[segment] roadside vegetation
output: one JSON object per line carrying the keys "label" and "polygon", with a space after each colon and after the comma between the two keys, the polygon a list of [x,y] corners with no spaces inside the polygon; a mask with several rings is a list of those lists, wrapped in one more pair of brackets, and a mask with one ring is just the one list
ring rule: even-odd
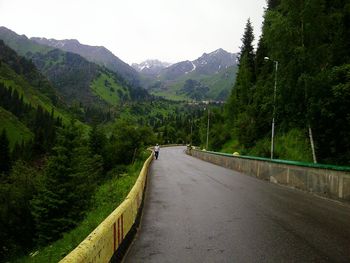
{"label": "roadside vegetation", "polygon": [[122,203],[134,184],[139,175],[145,160],[147,159],[150,153],[149,151],[143,151],[136,161],[132,164],[125,166],[116,167],[108,172],[105,179],[98,185],[94,194],[92,197],[91,204],[84,218],[76,228],[64,233],[62,237],[48,246],[35,248],[28,256],[18,258],[13,262],[30,262],[34,263],[47,262],[57,262],[60,260],[71,251],[93,231],[118,205]]}
{"label": "roadside vegetation", "polygon": [[[249,20],[246,25],[239,57],[239,64],[236,81],[225,107],[224,111],[211,113],[211,122],[209,138],[209,149],[218,151],[222,150],[231,153],[237,151],[241,153],[270,158],[271,122],[275,116],[275,145],[274,158],[304,161],[313,161],[311,144],[313,143],[317,162],[344,165],[350,165],[349,117],[350,81],[350,30],[348,25],[350,20],[349,5],[346,1],[327,2],[323,1],[274,1],[270,0],[265,13],[261,36],[256,51],[253,46],[254,37],[252,25]],[[202,146],[206,145],[202,135]],[[273,91],[276,80],[276,93]],[[201,125],[205,127],[205,119]]]}

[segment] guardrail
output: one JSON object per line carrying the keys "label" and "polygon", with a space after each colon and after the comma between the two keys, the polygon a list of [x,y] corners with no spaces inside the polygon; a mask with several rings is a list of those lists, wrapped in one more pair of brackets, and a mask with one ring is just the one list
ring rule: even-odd
{"label": "guardrail", "polygon": [[102,223],[68,255],[59,262],[62,263],[87,263],[110,262],[117,250],[123,246],[127,238],[127,236],[135,224],[143,199],[144,190],[145,188],[147,175],[149,166],[153,159],[153,152],[145,162],[137,180],[126,198]]}
{"label": "guardrail", "polygon": [[286,185],[310,192],[330,198],[350,201],[350,167],[308,163],[283,160],[273,160],[265,158],[246,156],[234,155],[216,152],[198,150],[189,148],[186,152],[193,156],[206,161],[262,179],[275,183]]}

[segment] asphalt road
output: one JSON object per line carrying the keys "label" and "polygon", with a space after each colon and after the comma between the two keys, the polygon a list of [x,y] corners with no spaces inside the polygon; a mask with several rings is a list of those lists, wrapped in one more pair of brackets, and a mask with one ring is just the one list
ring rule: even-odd
{"label": "asphalt road", "polygon": [[318,197],[311,194],[267,182],[218,166],[197,159],[184,154],[185,147],[161,148],[159,159],[153,162],[149,178],[141,226],[123,262],[262,262],[350,262],[350,205]]}

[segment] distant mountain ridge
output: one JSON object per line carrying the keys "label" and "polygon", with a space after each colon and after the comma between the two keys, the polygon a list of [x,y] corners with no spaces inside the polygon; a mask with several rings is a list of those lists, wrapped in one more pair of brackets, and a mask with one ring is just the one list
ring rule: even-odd
{"label": "distant mountain ridge", "polygon": [[28,57],[31,53],[41,52],[39,53],[46,53],[49,51],[54,49],[55,48],[45,45],[40,45],[35,42],[30,40],[29,38],[24,35],[20,35],[13,31],[5,27],[1,26],[0,27],[0,39],[1,39],[9,46],[16,51],[19,55]]}
{"label": "distant mountain ridge", "polygon": [[[19,35],[12,31],[4,27],[0,27],[0,38],[10,47],[23,56],[31,60],[40,71],[50,82],[59,96],[70,106],[77,105],[82,108],[101,108],[104,110],[109,110],[110,106],[115,106],[126,101],[145,99],[149,97],[147,91],[135,85],[130,85],[122,76],[107,68],[89,61],[81,55],[56,48],[60,44],[56,41],[56,47],[40,44],[33,40],[29,39],[24,35]],[[73,41],[79,46],[78,41]]]}
{"label": "distant mountain ridge", "polygon": [[[225,100],[234,84],[237,67],[237,54],[228,52],[221,48],[209,53],[205,53],[200,57],[192,61],[188,60],[179,62],[166,67],[161,64],[153,70],[153,66],[149,62],[133,65],[143,76],[143,86],[147,88],[154,94],[172,99],[189,99],[200,100],[204,99],[221,100]],[[152,74],[149,73],[152,69]]]}
{"label": "distant mountain ridge", "polygon": [[[85,45],[74,39],[66,40],[60,40],[41,38],[33,38],[29,39],[24,35],[19,35],[4,27],[0,27],[0,37],[12,48],[21,55],[31,59],[55,86],[64,88],[59,93],[65,91],[66,99],[72,102],[72,95],[78,96],[79,91],[85,90],[87,97],[79,97],[88,104],[95,103],[96,99],[89,88],[92,84],[96,84],[94,93],[113,104],[117,102],[120,98],[127,99],[129,91],[138,98],[137,92],[144,93],[141,89],[136,90],[131,87],[143,87],[155,95],[177,100],[200,100],[204,99],[219,100],[226,100],[234,84],[237,67],[237,54],[227,52],[221,48],[209,53],[205,53],[200,57],[192,61],[188,60],[173,64],[168,63],[157,60],[149,60],[130,66],[122,61],[106,48],[101,46],[93,46]],[[96,64],[90,66],[83,61],[83,59]],[[130,87],[126,90],[120,87],[126,85]],[[94,74],[92,78],[88,76],[89,71]],[[54,50],[73,54],[64,54]],[[94,65],[98,64],[100,68],[96,69]],[[112,77],[113,73],[117,75]]]}
{"label": "distant mountain ridge", "polygon": [[125,79],[132,85],[139,85],[139,77],[137,71],[129,65],[121,60],[110,51],[106,48],[102,46],[93,46],[82,44],[76,39],[69,39],[61,40],[42,38],[37,37],[33,37],[30,39],[39,44],[48,46],[66,51],[80,55],[89,61],[105,67],[111,70],[120,75]]}
{"label": "distant mountain ridge", "polygon": [[162,62],[156,59],[152,60],[147,60],[139,64],[135,63],[132,64],[132,67],[139,72],[145,75],[150,76],[157,77],[168,80],[173,80],[194,71],[199,74],[208,75],[217,73],[221,70],[237,64],[237,54],[227,52],[221,48],[208,54],[206,52],[200,57],[195,60],[191,61],[187,60],[172,64],[166,62]]}
{"label": "distant mountain ridge", "polygon": [[158,76],[163,69],[168,67],[171,66],[171,63],[165,62],[160,61],[156,59],[152,59],[154,60],[147,60],[139,64],[135,63],[132,64],[132,67],[137,71],[141,73],[146,75],[155,77]]}
{"label": "distant mountain ridge", "polygon": [[217,73],[221,70],[237,64],[237,55],[233,53],[230,53],[220,48],[220,49],[214,51],[209,54],[205,53],[197,59],[193,61],[184,61],[174,64],[169,67],[165,68],[161,73],[161,78],[169,80],[173,80],[183,75],[188,74],[192,72],[203,75],[211,75]]}

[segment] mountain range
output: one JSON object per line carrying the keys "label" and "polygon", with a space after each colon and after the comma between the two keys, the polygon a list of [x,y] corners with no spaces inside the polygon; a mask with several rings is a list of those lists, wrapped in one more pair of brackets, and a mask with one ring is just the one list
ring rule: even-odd
{"label": "mountain range", "polygon": [[186,99],[201,100],[205,99],[220,100],[225,100],[234,84],[237,67],[237,54],[230,53],[220,48],[210,53],[205,53],[200,57],[192,61],[187,60],[170,65],[166,63],[155,60],[149,60],[139,64],[133,64],[134,69],[138,71],[142,77],[141,84],[152,93],[161,96],[171,99]]}
{"label": "mountain range", "polygon": [[[115,68],[113,71],[104,66],[99,65],[76,53],[65,51],[57,48],[60,42],[50,41],[57,44],[52,46],[41,44],[32,39],[28,39],[25,35],[19,35],[12,31],[4,27],[0,27],[0,37],[5,43],[19,54],[31,60],[40,71],[53,85],[56,91],[63,100],[70,106],[77,103],[82,108],[90,107],[107,109],[118,104],[123,101],[131,100],[148,97],[148,93],[137,85],[132,84],[121,75],[123,71]],[[79,50],[80,43],[76,41],[69,41],[70,44],[74,42],[77,46],[76,50]],[[120,65],[131,68],[131,72],[135,71],[123,61]],[[86,46],[85,49],[96,50],[100,47],[92,47]],[[69,45],[62,45],[64,46],[73,48]],[[88,52],[80,52],[86,55]]]}
{"label": "mountain range", "polygon": [[40,44],[24,35],[20,35],[4,27],[0,27],[0,132],[4,129],[8,130],[11,147],[23,141],[28,141],[39,136],[33,128],[33,123],[37,122],[36,116],[49,116],[60,118],[64,124],[69,124],[71,119],[77,120],[80,125],[86,127],[85,123],[96,121],[102,122],[111,120],[118,110],[124,105],[136,104],[140,101],[147,101],[153,98],[146,90],[130,82],[121,76],[120,72],[113,71],[104,66],[92,62],[78,54],[66,51],[51,46]]}
{"label": "mountain range", "polygon": [[[96,103],[96,97],[103,97],[102,102],[108,100],[110,104],[119,101],[119,97],[127,98],[128,96],[123,89],[116,87],[123,82],[122,86],[143,87],[152,94],[174,100],[226,100],[234,84],[237,67],[237,54],[227,52],[221,48],[210,53],[205,53],[200,57],[192,61],[187,60],[172,64],[154,59],[145,61],[139,64],[134,63],[130,66],[121,60],[105,47],[85,45],[74,39],[59,40],[35,37],[29,39],[24,35],[19,35],[4,27],[0,27],[0,38],[8,45],[21,55],[33,60],[34,63],[58,88],[71,103],[77,92],[81,95],[79,100],[86,104]],[[103,87],[104,83],[112,83],[113,88]],[[98,89],[93,84],[99,83]],[[82,89],[87,92],[81,93]],[[76,79],[72,83],[71,79]],[[111,92],[106,92],[107,88]],[[64,75],[62,71],[68,74]]]}
{"label": "mountain range", "polygon": [[122,77],[128,81],[132,85],[139,85],[139,77],[137,72],[133,68],[113,54],[111,51],[102,46],[93,46],[82,44],[77,40],[73,39],[60,40],[41,38],[37,37],[33,37],[30,39],[39,44],[51,47],[65,51],[73,53],[78,54],[83,57],[89,61],[105,67],[114,72],[118,73]]}
{"label": "mountain range", "polygon": [[163,69],[167,68],[167,67],[171,66],[171,63],[165,62],[160,61],[156,59],[152,59],[154,60],[147,60],[139,64],[135,63],[132,64],[132,66],[135,70],[144,75],[152,77],[157,77]]}

